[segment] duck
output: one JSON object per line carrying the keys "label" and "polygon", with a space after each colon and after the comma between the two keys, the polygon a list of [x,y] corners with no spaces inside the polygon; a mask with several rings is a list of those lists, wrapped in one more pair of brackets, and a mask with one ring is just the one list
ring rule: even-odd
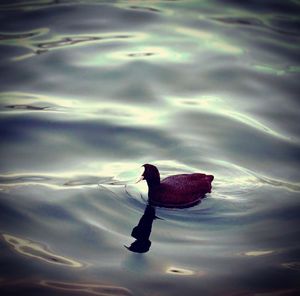
{"label": "duck", "polygon": [[148,186],[148,201],[150,205],[161,207],[174,208],[181,208],[190,207],[200,203],[207,193],[210,193],[212,188],[212,182],[214,179],[214,175],[207,175],[203,173],[179,174],[169,176],[162,180],[160,178],[160,174],[158,168],[151,164],[143,164],[144,171],[136,183],[145,180]]}

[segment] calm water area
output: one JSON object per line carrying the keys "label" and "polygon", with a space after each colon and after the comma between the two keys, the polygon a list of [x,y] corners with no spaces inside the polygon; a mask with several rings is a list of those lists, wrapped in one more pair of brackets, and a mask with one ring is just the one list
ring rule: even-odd
{"label": "calm water area", "polygon": [[[209,0],[107,1],[29,0],[25,1],[1,1],[0,12],[0,295],[20,295],[181,296],[300,295],[300,157],[300,31],[300,0],[234,1]],[[147,208],[147,187],[145,182],[134,183],[144,162],[158,166],[162,177],[180,173],[200,172],[214,175],[213,189],[200,204],[186,209]],[[132,252],[128,248],[136,239],[130,235],[143,216],[149,223],[145,230],[146,242],[145,253]]]}

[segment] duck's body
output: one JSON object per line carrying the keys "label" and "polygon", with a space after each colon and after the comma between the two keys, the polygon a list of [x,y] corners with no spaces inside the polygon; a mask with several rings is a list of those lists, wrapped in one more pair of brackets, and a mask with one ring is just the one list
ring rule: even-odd
{"label": "duck's body", "polygon": [[211,192],[211,183],[214,178],[212,175],[208,175],[200,173],[186,174],[182,174],[170,176],[160,181],[160,177],[158,169],[154,166],[149,164],[144,164],[145,170],[142,176],[142,178],[146,180],[148,184],[148,190],[149,203],[153,205],[165,207],[186,207],[194,205],[198,203],[206,194]]}

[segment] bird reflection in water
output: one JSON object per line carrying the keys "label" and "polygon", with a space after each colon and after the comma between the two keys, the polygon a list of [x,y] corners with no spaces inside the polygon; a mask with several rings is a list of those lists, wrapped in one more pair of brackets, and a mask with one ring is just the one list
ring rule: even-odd
{"label": "bird reflection in water", "polygon": [[131,236],[136,239],[129,247],[125,246],[127,249],[133,252],[138,253],[144,253],[149,251],[151,244],[151,242],[149,238],[151,233],[153,221],[159,217],[155,217],[155,207],[152,206],[148,204],[145,209],[144,213],[139,222],[137,226],[134,227],[132,231]]}

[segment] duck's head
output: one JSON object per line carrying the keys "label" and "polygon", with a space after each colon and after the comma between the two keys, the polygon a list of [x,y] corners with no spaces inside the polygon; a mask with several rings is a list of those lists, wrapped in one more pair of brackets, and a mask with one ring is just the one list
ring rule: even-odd
{"label": "duck's head", "polygon": [[160,175],[158,170],[156,166],[149,164],[145,164],[142,166],[144,169],[144,171],[140,178],[137,182],[141,181],[142,180],[146,180],[148,184],[149,187],[155,185],[159,185],[160,183]]}

